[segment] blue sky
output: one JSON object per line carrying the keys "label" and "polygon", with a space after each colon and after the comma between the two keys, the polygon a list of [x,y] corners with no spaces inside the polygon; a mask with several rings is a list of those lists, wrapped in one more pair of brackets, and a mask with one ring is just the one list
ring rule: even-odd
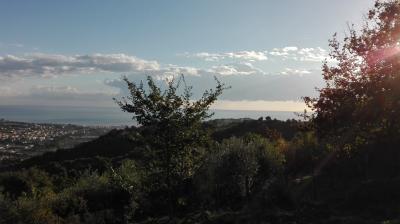
{"label": "blue sky", "polygon": [[314,87],[322,85],[320,72],[321,62],[328,54],[328,40],[335,31],[343,35],[347,28],[347,22],[360,24],[362,17],[373,4],[374,0],[304,0],[300,1],[284,0],[277,1],[257,0],[240,1],[236,0],[168,1],[145,0],[141,1],[128,0],[114,1],[87,0],[83,1],[41,1],[0,0],[0,104],[71,105],[114,106],[111,97],[124,94],[124,87],[120,80],[122,74],[137,82],[146,75],[152,75],[161,83],[164,78],[184,73],[198,94],[203,89],[212,87],[212,77],[215,75],[231,86],[216,107],[222,109],[279,110],[300,110],[303,104],[297,102],[302,96],[315,94]]}

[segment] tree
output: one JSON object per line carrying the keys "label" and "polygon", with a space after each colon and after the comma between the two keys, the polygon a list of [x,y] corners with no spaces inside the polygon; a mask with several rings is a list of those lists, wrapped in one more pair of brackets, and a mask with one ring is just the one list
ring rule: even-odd
{"label": "tree", "polygon": [[[168,191],[179,184],[186,179],[191,177],[198,166],[202,153],[202,147],[206,145],[209,139],[209,134],[207,129],[203,126],[202,122],[213,115],[208,110],[211,104],[213,104],[227,87],[216,78],[216,86],[215,90],[211,89],[205,91],[200,99],[196,100],[192,100],[192,86],[187,86],[183,75],[178,79],[173,79],[167,82],[167,88],[164,90],[157,86],[152,78],[148,75],[147,80],[148,89],[141,83],[138,85],[124,78],[130,92],[130,96],[124,97],[120,100],[115,100],[124,112],[133,113],[133,118],[141,127],[141,138],[148,147],[149,162],[149,168],[157,181],[159,186],[165,185]],[[184,90],[181,94],[178,91]],[[182,83],[185,86],[181,88]]]}
{"label": "tree", "polygon": [[400,128],[400,28],[400,0],[382,1],[378,0],[368,14],[363,27],[358,33],[352,25],[349,29],[349,33],[344,39],[342,43],[339,42],[336,33],[330,43],[331,49],[330,56],[334,62],[325,61],[323,68],[323,77],[327,86],[319,90],[319,96],[315,98],[305,97],[305,101],[314,113],[313,121],[319,134],[323,136],[333,136],[341,138],[341,142],[351,142],[359,144],[364,144],[377,139],[391,138],[399,134]]}

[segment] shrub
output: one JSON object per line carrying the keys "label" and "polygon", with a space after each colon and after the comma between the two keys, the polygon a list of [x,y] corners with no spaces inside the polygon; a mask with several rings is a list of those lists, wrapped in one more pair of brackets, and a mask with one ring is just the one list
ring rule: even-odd
{"label": "shrub", "polygon": [[221,206],[225,207],[227,206],[236,209],[242,207],[244,202],[248,201],[251,197],[262,190],[271,178],[277,176],[283,168],[284,158],[276,146],[267,140],[260,137],[232,138],[225,140],[220,144],[216,145],[215,153],[211,155],[202,167],[196,179],[199,192],[205,200],[206,204],[214,206],[218,208]]}

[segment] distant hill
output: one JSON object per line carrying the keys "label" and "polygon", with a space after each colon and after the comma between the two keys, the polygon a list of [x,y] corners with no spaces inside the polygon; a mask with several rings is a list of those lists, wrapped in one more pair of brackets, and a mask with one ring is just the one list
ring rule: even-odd
{"label": "distant hill", "polygon": [[[134,138],[138,128],[132,127],[119,130],[113,130],[106,134],[92,141],[81,144],[71,149],[64,149],[46,153],[40,156],[33,157],[24,161],[14,166],[2,168],[2,170],[16,169],[34,167],[34,166],[42,168],[46,170],[50,173],[69,172],[73,172],[89,168],[93,169],[102,170],[107,168],[113,163],[117,163],[126,158],[132,158],[140,161],[142,156],[140,148],[142,144]],[[282,121],[268,118],[260,120],[246,119],[217,119],[206,122],[205,125],[215,130],[211,135],[215,140],[220,141],[226,138],[234,137],[241,137],[249,133],[254,133],[266,136],[267,129],[279,131],[285,139],[290,139],[295,135],[298,122],[294,120]]]}
{"label": "distant hill", "polygon": [[245,134],[253,133],[265,136],[267,135],[268,130],[275,130],[281,134],[283,138],[288,139],[293,138],[297,131],[297,128],[299,124],[299,121],[293,120],[282,121],[276,119],[272,119],[269,117],[264,118],[261,118],[257,120],[249,119],[221,119],[209,121],[207,124],[215,128],[216,132],[215,130],[212,135],[214,139],[220,141],[223,139],[233,137],[241,137],[247,135]]}

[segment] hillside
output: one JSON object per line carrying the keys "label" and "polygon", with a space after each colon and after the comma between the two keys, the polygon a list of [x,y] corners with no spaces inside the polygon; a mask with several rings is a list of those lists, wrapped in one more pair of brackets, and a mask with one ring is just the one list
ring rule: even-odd
{"label": "hillside", "polygon": [[[52,173],[63,167],[67,170],[82,170],[90,168],[103,170],[107,168],[106,160],[110,165],[124,159],[131,158],[140,161],[142,156],[142,152],[140,148],[143,145],[134,137],[138,129],[134,127],[118,130],[114,130],[94,140],[79,145],[70,149],[62,149],[52,152],[48,152],[42,155],[27,159],[15,166],[6,167],[2,170],[9,170],[33,167],[40,167]],[[297,130],[298,122],[293,120],[284,121],[268,119],[266,120],[240,119],[219,119],[208,121],[203,125],[213,130],[211,135],[214,140],[221,141],[228,138],[235,137],[242,137],[251,133],[267,136],[267,129],[279,131],[285,139],[289,140],[294,137]]]}

